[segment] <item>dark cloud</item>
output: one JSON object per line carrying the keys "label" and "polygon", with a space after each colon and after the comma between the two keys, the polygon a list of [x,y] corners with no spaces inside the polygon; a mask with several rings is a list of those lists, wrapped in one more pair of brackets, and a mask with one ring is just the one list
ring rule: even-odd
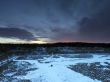
{"label": "dark cloud", "polygon": [[77,39],[75,31],[76,30],[72,30],[72,27],[68,29],[67,27],[61,28],[60,26],[59,28],[57,27],[54,28],[50,30],[52,31],[54,36],[52,37],[51,37],[54,41],[58,42],[62,41],[60,42],[72,42],[73,40],[73,42],[77,41]]}
{"label": "dark cloud", "polygon": [[10,28],[6,27],[8,28],[0,28],[0,37],[11,38],[16,38],[24,40],[34,40],[35,39],[33,35],[29,32],[25,30],[17,28]]}
{"label": "dark cloud", "polygon": [[86,18],[88,17],[83,18],[80,24],[80,26],[81,26],[79,30],[80,36],[80,38],[84,40],[85,41],[89,41],[93,42],[91,41],[98,42],[110,42],[110,7],[109,6],[105,6],[107,7],[103,7],[105,8],[97,14],[95,15],[91,18]]}
{"label": "dark cloud", "polygon": [[[109,13],[110,7],[109,8],[110,3],[110,0],[0,0],[0,25],[8,25],[13,24],[17,26],[18,27],[12,28],[13,27],[6,28],[9,30],[7,35],[5,31],[3,34],[1,30],[0,33],[1,37],[16,37],[22,39],[33,39],[33,37],[46,37],[51,40],[56,41],[83,41],[106,42],[110,42],[109,37],[110,33],[109,35],[110,29],[109,30],[110,15],[110,11]],[[13,29],[18,30],[17,34],[10,31]],[[22,31],[22,33],[20,34],[18,33]]]}
{"label": "dark cloud", "polygon": [[105,0],[90,0],[92,1],[84,0],[9,0],[11,1],[4,0],[0,0],[0,15],[1,23],[8,24],[21,24],[31,25],[35,27],[36,26],[40,26],[44,27],[44,26],[48,28],[49,25],[62,25],[69,26],[74,25],[71,23],[75,22],[84,16],[88,16],[92,14],[92,13],[96,13],[100,8],[101,4],[105,2]]}

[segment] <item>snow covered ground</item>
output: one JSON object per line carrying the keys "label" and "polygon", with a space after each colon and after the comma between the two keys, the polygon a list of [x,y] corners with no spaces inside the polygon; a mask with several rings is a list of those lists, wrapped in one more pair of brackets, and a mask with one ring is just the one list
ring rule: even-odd
{"label": "snow covered ground", "polygon": [[[43,58],[39,58],[35,59],[37,58],[32,59],[32,58],[19,59],[19,57],[16,57],[16,59],[13,59],[14,65],[15,63],[18,67],[14,68],[17,69],[21,67],[20,71],[25,70],[23,69],[28,69],[28,72],[27,70],[26,74],[22,75],[16,75],[16,72],[20,72],[18,71],[14,71],[6,73],[3,75],[6,76],[16,78],[17,80],[15,80],[15,79],[10,82],[102,82],[102,81],[95,79],[91,79],[90,77],[86,76],[83,75],[83,74],[76,72],[75,71],[68,68],[71,65],[77,65],[79,63],[86,63],[90,64],[88,63],[100,62],[102,66],[106,65],[105,62],[106,62],[110,63],[110,56],[106,55],[107,56],[100,54],[102,55],[94,54],[89,54],[93,57],[84,58],[80,58],[76,57],[80,54],[66,54],[70,57],[66,57],[62,55],[64,54],[60,55],[55,55],[58,57],[51,56],[47,56],[43,55],[42,54]],[[9,81],[5,79],[4,81],[2,77],[1,79],[3,80],[1,81],[0,82],[9,82]],[[28,66],[23,68],[24,64],[25,65],[27,64]],[[18,80],[26,80],[28,81],[16,81]],[[29,70],[30,69],[32,68],[35,70]]]}

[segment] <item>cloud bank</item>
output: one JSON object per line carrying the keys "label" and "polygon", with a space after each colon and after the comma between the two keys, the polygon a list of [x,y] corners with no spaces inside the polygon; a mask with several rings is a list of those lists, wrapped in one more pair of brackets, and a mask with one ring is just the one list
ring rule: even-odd
{"label": "cloud bank", "polygon": [[[17,38],[30,40],[31,39],[33,40],[34,37],[43,37],[49,40],[47,41],[50,42],[59,42],[72,41],[76,41],[81,42],[79,41],[92,42],[110,42],[110,37],[109,39],[110,31],[110,0],[0,0],[0,25],[4,25],[9,26],[6,30],[6,28],[1,28],[2,31],[3,29],[3,34],[1,30],[0,33],[0,37],[15,37]],[[12,28],[14,30],[18,30],[18,32],[16,33],[12,32]],[[18,26],[13,28],[11,26],[8,25],[13,25]],[[6,33],[7,29],[9,31]],[[18,33],[21,32],[20,34]]]}

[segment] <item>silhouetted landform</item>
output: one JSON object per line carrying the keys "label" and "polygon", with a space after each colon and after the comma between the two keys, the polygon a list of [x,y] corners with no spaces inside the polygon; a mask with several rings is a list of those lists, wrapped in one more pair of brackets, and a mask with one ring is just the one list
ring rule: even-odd
{"label": "silhouetted landform", "polygon": [[54,52],[50,50],[54,50],[56,52],[60,52],[60,50],[65,49],[66,50],[70,50],[68,49],[73,50],[77,52],[78,51],[80,54],[80,51],[77,50],[80,50],[81,50],[81,54],[82,53],[86,51],[87,52],[92,51],[93,49],[93,53],[95,51],[104,51],[109,52],[110,50],[110,43],[50,43],[46,44],[0,44],[0,52],[7,52],[12,50],[25,51],[23,52],[28,51],[29,52],[35,50],[41,51],[43,52],[44,50],[43,51],[42,50],[44,47],[47,52],[49,52],[47,51]]}
{"label": "silhouetted landform", "polygon": [[44,55],[48,54],[50,55],[57,54],[69,54],[82,53],[80,54],[85,53],[110,53],[110,45],[108,42],[107,44],[101,43],[52,43],[54,44],[50,43],[52,44],[0,44],[0,59],[3,59],[15,54],[18,55],[41,55],[46,54]]}
{"label": "silhouetted landform", "polygon": [[66,43],[68,42],[64,43],[51,43],[41,44],[31,43],[33,44],[23,43],[25,44],[21,43],[22,44],[18,43],[19,44],[15,43],[0,43],[0,47],[3,46],[7,46],[7,47],[9,46],[12,47],[10,46],[15,47],[17,46],[22,47],[30,47],[28,46],[33,47],[37,47],[35,46],[42,47],[110,47],[110,43],[90,43],[78,42],[74,42]]}

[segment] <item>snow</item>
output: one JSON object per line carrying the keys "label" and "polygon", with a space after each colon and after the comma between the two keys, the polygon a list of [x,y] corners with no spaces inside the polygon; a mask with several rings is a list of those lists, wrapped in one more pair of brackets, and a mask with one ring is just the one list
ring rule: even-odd
{"label": "snow", "polygon": [[[100,82],[102,81],[94,80],[88,77],[74,71],[68,68],[69,65],[74,65],[78,63],[88,63],[101,62],[101,64],[104,64],[104,62],[110,62],[110,60],[106,60],[110,57],[108,56],[99,55],[95,54],[97,55],[93,55],[93,58],[81,58],[83,59],[77,58],[64,58],[66,57],[53,58],[52,56],[50,57],[44,57],[42,61],[41,59],[42,63],[39,62],[38,59],[34,60],[16,60],[16,59],[13,61],[20,62],[27,62],[31,64],[32,64],[33,67],[37,68],[39,68],[33,71],[29,71],[27,74],[27,75],[16,77],[19,79],[24,79],[31,80],[33,82],[75,82],[73,81],[78,82]],[[45,63],[48,62],[50,63]]]}
{"label": "snow", "polygon": [[6,74],[6,76],[11,76],[15,74],[16,73],[10,73]]}
{"label": "snow", "polygon": [[7,60],[8,59],[2,60],[0,62],[0,66],[4,65],[5,64],[9,61],[12,61],[18,58],[19,57],[11,57]]}
{"label": "snow", "polygon": [[[34,71],[29,72],[26,76],[21,77],[21,79],[29,79],[33,82],[37,82],[35,81],[40,82],[73,82],[73,80],[76,82],[100,82],[100,81],[89,79],[91,78],[82,75],[71,70],[66,67],[67,66],[61,65],[56,63],[46,64],[42,63],[44,64],[41,64],[37,62],[36,61],[36,65],[37,65],[39,69]],[[33,63],[33,61],[27,60],[28,61]],[[54,66],[52,67],[51,68],[51,64]],[[34,62],[35,64],[36,59]]]}

